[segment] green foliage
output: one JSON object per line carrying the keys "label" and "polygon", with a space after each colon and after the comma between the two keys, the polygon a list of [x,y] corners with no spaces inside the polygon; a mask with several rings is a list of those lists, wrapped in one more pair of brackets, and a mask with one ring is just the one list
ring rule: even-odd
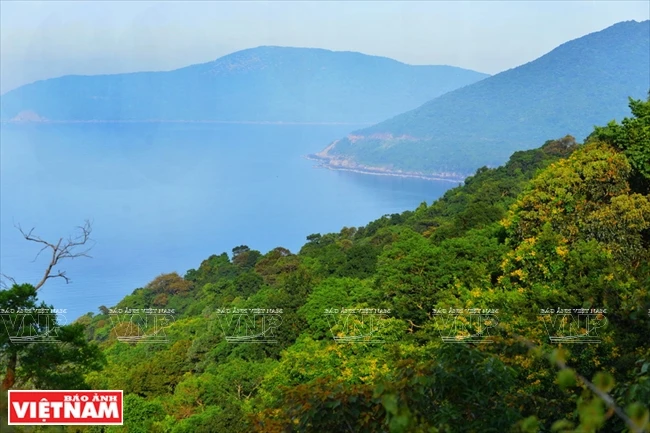
{"label": "green foliage", "polygon": [[[502,168],[482,168],[436,202],[399,214],[387,215],[360,228],[344,227],[339,233],[312,234],[297,255],[280,246],[263,255],[243,245],[233,248],[232,254],[213,255],[185,275],[164,274],[119,303],[128,307],[177,306],[180,317],[166,330],[170,341],[161,345],[132,344],[116,341],[107,309],[81,318],[68,332],[75,348],[81,332],[100,343],[108,365],[100,372],[78,369],[76,377],[95,389],[125,389],[126,426],[106,431],[189,432],[413,432],[418,433],[485,432],[623,432],[650,428],[650,351],[646,342],[650,331],[650,201],[639,188],[638,142],[645,127],[647,103],[633,103],[634,119],[599,129],[586,145],[578,145],[571,136],[548,141],[538,149],[516,152]],[[540,308],[606,308],[607,327],[598,330],[599,344],[571,344],[571,351],[550,341],[546,325],[538,316]],[[227,341],[218,323],[219,308],[282,308],[283,313],[275,344],[238,344]],[[432,314],[432,308],[498,308],[498,320],[489,334],[492,344],[453,344],[444,342]],[[327,309],[380,308],[392,311],[373,336],[383,338],[379,344],[347,344],[333,340],[343,329],[324,314]],[[50,382],[75,385],[53,372],[44,372],[47,354],[38,353],[19,370]],[[33,305],[30,286],[19,286],[0,295],[6,305]],[[483,324],[461,322],[464,332],[476,333]],[[64,353],[53,358],[58,365],[71,355]],[[12,353],[6,340],[0,340],[3,353]]]}
{"label": "green foliage", "polygon": [[126,394],[124,397],[124,427],[115,429],[120,432],[139,433],[151,433],[155,422],[164,418],[164,407],[159,401],[147,400],[133,394]]}
{"label": "green foliage", "polygon": [[[38,305],[36,291],[32,285],[26,284],[19,285],[15,284],[10,288],[0,291],[0,310],[15,312],[0,314],[4,330],[0,334],[0,359],[4,368],[0,373],[5,389],[11,388],[34,387],[38,389],[83,389],[85,385],[84,374],[101,369],[105,360],[97,345],[87,342],[84,326],[78,323],[67,325],[58,325],[56,314],[50,313],[20,313],[19,310],[42,309],[48,311],[54,308],[42,302]],[[35,337],[31,342],[13,342],[10,337]],[[59,341],[57,343],[42,342],[42,338]]]}
{"label": "green foliage", "polygon": [[647,101],[630,99],[629,107],[634,117],[630,118],[625,117],[619,125],[616,121],[611,121],[606,127],[597,127],[587,140],[599,140],[609,143],[617,149],[623,152],[627,158],[633,170],[631,181],[634,191],[646,194],[650,193],[650,91]]}
{"label": "green foliage", "polygon": [[380,397],[387,412],[391,432],[427,431],[446,432],[464,431],[469,432],[493,432],[506,431],[521,417],[513,407],[512,392],[515,382],[515,371],[497,359],[462,345],[447,344],[436,348],[427,347],[427,357],[423,360],[404,358],[397,363],[384,382],[379,384],[374,392]]}

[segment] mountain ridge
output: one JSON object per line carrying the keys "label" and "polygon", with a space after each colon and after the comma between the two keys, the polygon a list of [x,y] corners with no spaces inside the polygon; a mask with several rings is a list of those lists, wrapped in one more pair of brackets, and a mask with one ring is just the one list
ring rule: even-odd
{"label": "mountain ridge", "polygon": [[564,43],[537,59],[432,99],[419,107],[364,129],[353,131],[314,156],[330,168],[361,167],[428,175],[451,171],[465,177],[479,167],[499,165],[513,151],[531,148],[539,141],[568,134],[586,135],[594,125],[625,116],[627,112],[618,107],[626,107],[627,97],[644,98],[650,86],[650,21],[627,21]]}
{"label": "mountain ridge", "polygon": [[321,49],[263,46],[232,53],[214,60],[168,71],[94,75],[71,75],[35,82],[10,91],[0,97],[2,120],[7,121],[26,111],[36,113],[39,117],[57,121],[145,120],[316,122],[371,123],[417,106],[431,98],[487,77],[487,74],[450,66],[408,65],[388,58],[352,52],[339,52]]}

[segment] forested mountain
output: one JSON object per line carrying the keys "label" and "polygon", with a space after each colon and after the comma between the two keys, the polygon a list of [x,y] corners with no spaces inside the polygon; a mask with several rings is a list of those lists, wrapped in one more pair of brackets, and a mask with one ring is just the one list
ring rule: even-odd
{"label": "forested mountain", "polygon": [[513,151],[533,148],[547,138],[572,134],[581,140],[596,126],[613,118],[620,119],[624,116],[625,94],[644,99],[650,87],[650,22],[627,21],[565,43],[547,54],[531,62],[438,97],[417,108],[368,128],[356,131],[333,143],[319,155],[330,167],[416,172],[451,176],[462,178],[482,166],[496,166],[502,164]]}
{"label": "forested mountain", "polygon": [[[648,431],[650,392],[650,215],[650,101],[630,101],[633,117],[595,129],[583,145],[570,136],[546,142],[541,148],[515,152],[502,168],[483,168],[431,205],[422,203],[416,210],[385,216],[360,228],[343,228],[339,233],[311,234],[298,254],[279,247],[265,254],[242,245],[208,259],[183,275],[163,274],[123,299],[113,310],[103,306],[64,329],[65,344],[12,344],[5,336],[0,339],[0,356],[16,361],[0,374],[6,388],[75,389],[122,389],[125,393],[125,424],[119,427],[71,427],[65,431],[150,433],[251,432],[601,432]],[[128,340],[142,334],[134,330],[127,309],[174,309],[175,318],[150,336],[165,338],[155,344]],[[25,283],[0,292],[0,308],[37,305],[35,288]],[[257,311],[261,324],[242,315],[235,309]]]}
{"label": "forested mountain", "polygon": [[171,71],[88,76],[67,76],[35,82],[6,93],[0,99],[2,120],[108,120],[241,121],[330,122],[371,123],[416,107],[430,99],[485,78],[486,74],[450,66],[412,66],[391,59],[352,52],[337,52],[320,49],[264,46],[233,53],[207,63],[194,65]]}

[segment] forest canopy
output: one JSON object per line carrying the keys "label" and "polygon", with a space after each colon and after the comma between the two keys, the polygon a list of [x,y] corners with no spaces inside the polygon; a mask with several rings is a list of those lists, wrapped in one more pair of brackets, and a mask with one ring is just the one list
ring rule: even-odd
{"label": "forest canopy", "polygon": [[[103,306],[65,329],[69,343],[50,355],[37,355],[38,346],[22,348],[15,371],[17,388],[123,389],[125,394],[125,426],[68,427],[65,431],[104,432],[439,432],[638,432],[650,429],[650,293],[650,101],[630,100],[631,117],[597,128],[582,145],[570,136],[548,141],[537,149],[515,152],[503,167],[483,168],[431,204],[422,203],[417,209],[382,217],[362,227],[343,227],[339,233],[312,234],[298,253],[280,247],[263,254],[244,245],[208,258],[183,276],[164,273],[111,308]],[[173,310],[173,319],[166,323],[163,342],[148,344],[122,338],[131,331],[115,328],[115,311],[147,308]],[[34,287],[16,284],[0,293],[0,307],[37,305]],[[6,339],[0,341],[2,362],[17,349]]]}

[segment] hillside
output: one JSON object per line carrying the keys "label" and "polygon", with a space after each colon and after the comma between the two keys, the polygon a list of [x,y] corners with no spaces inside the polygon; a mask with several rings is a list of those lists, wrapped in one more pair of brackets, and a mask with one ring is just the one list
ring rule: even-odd
{"label": "hillside", "polygon": [[67,76],[35,82],[6,93],[0,99],[2,120],[34,118],[62,121],[113,120],[235,121],[334,122],[371,123],[413,108],[435,97],[485,78],[486,74],[449,66],[411,66],[391,59],[352,52],[337,52],[319,49],[264,46],[232,53],[216,60],[171,71],[89,76]]}
{"label": "hillside", "polygon": [[331,167],[400,172],[416,172],[462,178],[484,165],[495,166],[502,164],[513,151],[533,148],[546,138],[572,134],[582,140],[596,125],[624,116],[627,95],[644,99],[650,87],[650,22],[627,21],[568,42],[536,60],[436,98],[417,108],[365,129],[356,131],[330,145],[317,156]]}
{"label": "hillside", "polygon": [[[161,275],[123,299],[114,309],[103,306],[57,331],[66,344],[13,344],[8,337],[22,329],[14,309],[37,306],[35,287],[25,283],[0,291],[0,309],[11,309],[5,322],[8,332],[0,335],[0,358],[9,360],[0,374],[4,388],[124,390],[124,425],[112,427],[79,426],[66,431],[93,433],[184,433],[379,432],[383,433],[438,432],[643,432],[650,428],[650,348],[647,340],[650,330],[650,203],[648,199],[650,147],[650,99],[630,102],[632,117],[595,130],[583,145],[570,136],[545,142],[540,148],[515,152],[504,166],[494,169],[483,168],[435,202],[401,214],[387,215],[360,228],[345,227],[338,233],[312,234],[297,254],[280,247],[263,254],[240,244],[228,254],[213,255],[183,276],[173,273]],[[142,321],[143,308],[164,312],[167,322]],[[28,432],[20,426],[2,426],[4,432]],[[57,427],[41,426],[43,432],[56,431]],[[476,309],[488,316],[471,316]],[[0,396],[0,413],[7,401]]]}

